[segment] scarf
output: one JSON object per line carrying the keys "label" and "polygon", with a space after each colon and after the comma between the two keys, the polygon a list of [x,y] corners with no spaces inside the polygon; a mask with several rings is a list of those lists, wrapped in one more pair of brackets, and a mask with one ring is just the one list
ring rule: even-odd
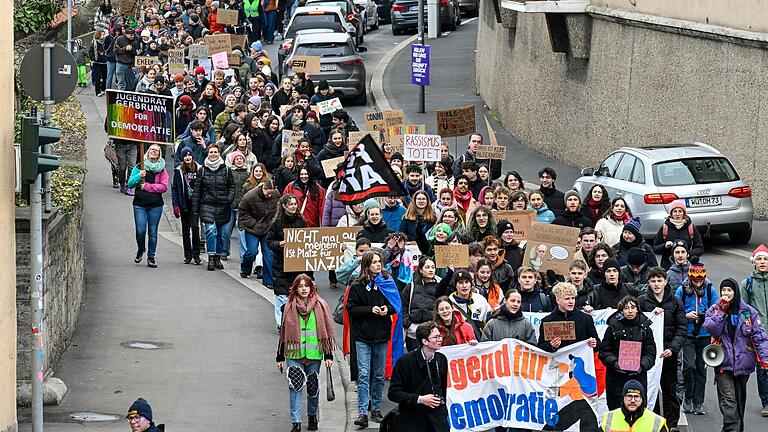
{"label": "scarf", "polygon": [[599,220],[602,216],[601,208],[602,204],[602,201],[594,201],[591,197],[587,199],[586,204],[588,206],[591,216],[592,220],[595,221]]}
{"label": "scarf", "polygon": [[486,298],[491,308],[494,309],[499,305],[503,296],[501,289],[498,284],[494,283],[492,284],[490,280],[486,282],[481,282],[481,285],[486,292]]}
{"label": "scarf", "polygon": [[669,221],[676,229],[681,230],[685,225],[688,221],[687,217],[680,221],[673,220],[671,217],[667,219],[669,220]]}
{"label": "scarf", "polygon": [[219,157],[216,161],[212,161],[208,156],[204,161],[204,165],[211,170],[214,171],[218,170],[220,166],[224,163],[223,158]]}
{"label": "scarf", "polygon": [[625,211],[623,215],[619,217],[618,217],[612,212],[610,213],[610,217],[612,220],[619,221],[623,224],[625,224],[630,221],[632,217],[629,213]]}
{"label": "scarf", "polygon": [[472,199],[472,192],[468,189],[466,193],[462,194],[458,189],[454,189],[454,198],[463,209],[466,213],[467,212],[471,203]]}
{"label": "scarf", "polygon": [[513,313],[509,310],[503,303],[499,310],[499,315],[503,316],[509,320],[512,321],[521,318],[523,318],[522,310],[520,309],[519,308],[517,312]]}
{"label": "scarf", "polygon": [[[374,282],[389,303],[394,309],[396,313],[392,318],[394,321],[391,333],[392,335],[388,345],[388,353],[390,357],[387,361],[389,372],[388,374],[391,378],[391,368],[395,365],[397,361],[404,353],[404,336],[402,318],[402,304],[400,294],[394,281],[391,277],[386,278],[381,274],[376,274]],[[385,370],[385,377],[388,375]]]}
{"label": "scarf", "polygon": [[144,164],[145,170],[150,172],[157,173],[161,172],[165,167],[165,161],[163,158],[159,158],[156,162],[151,162],[148,157],[145,156],[144,160]]}
{"label": "scarf", "polygon": [[280,331],[280,342],[283,352],[287,356],[298,354],[301,349],[301,334],[299,316],[307,320],[313,310],[315,315],[319,347],[324,354],[332,353],[336,346],[333,325],[328,304],[313,290],[305,303],[298,295],[291,295],[286,303],[283,314],[283,324]]}

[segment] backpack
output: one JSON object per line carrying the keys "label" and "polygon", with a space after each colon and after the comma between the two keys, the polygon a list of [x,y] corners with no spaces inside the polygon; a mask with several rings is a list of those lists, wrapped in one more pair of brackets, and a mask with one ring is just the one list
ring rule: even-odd
{"label": "backpack", "polygon": [[746,290],[748,299],[747,303],[751,305],[752,305],[753,297],[753,278],[751,275],[746,278]]}
{"label": "backpack", "polygon": [[[688,227],[688,232],[690,239],[691,246],[688,247],[692,247],[693,240],[694,236],[694,227],[692,223],[693,222],[689,222]],[[665,222],[662,226],[662,235],[663,241],[667,242],[666,241],[668,236],[669,231],[669,227]]]}

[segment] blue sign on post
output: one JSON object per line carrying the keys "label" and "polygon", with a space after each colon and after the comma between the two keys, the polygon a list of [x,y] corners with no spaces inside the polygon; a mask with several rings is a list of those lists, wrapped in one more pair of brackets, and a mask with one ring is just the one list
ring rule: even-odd
{"label": "blue sign on post", "polygon": [[412,63],[411,78],[412,84],[416,85],[427,86],[429,85],[430,65],[430,46],[426,45],[415,44],[411,46],[412,57],[411,58]]}

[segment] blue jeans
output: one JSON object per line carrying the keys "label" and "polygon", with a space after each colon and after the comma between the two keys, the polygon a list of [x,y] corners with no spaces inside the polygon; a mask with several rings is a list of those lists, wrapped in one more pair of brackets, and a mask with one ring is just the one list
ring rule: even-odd
{"label": "blue jeans", "polygon": [[120,90],[134,91],[136,87],[136,81],[135,76],[132,65],[120,63],[117,63],[116,68],[117,88]]}
{"label": "blue jeans", "polygon": [[316,416],[318,412],[319,398],[319,374],[321,362],[313,360],[308,363],[304,363],[291,359],[286,359],[285,367],[286,375],[289,384],[290,402],[290,414],[292,423],[300,423],[302,420],[302,392],[305,387],[307,390],[307,414],[310,416]]}
{"label": "blue jeans", "polygon": [[273,42],[275,38],[275,30],[277,15],[277,11],[273,11],[269,12],[263,12],[264,19],[263,32],[263,37],[265,41],[269,42]]}
{"label": "blue jeans", "polygon": [[221,235],[222,239],[222,250],[220,255],[228,257],[230,255],[231,243],[231,235],[237,220],[237,210],[231,210],[230,215],[230,221],[222,226],[222,231]]}
{"label": "blue jeans", "polygon": [[252,274],[254,261],[259,251],[260,245],[263,256],[263,281],[264,285],[273,285],[273,279],[271,270],[272,252],[267,246],[266,235],[261,236],[257,236],[246,231],[239,231],[245,239],[244,243],[246,251],[241,260],[241,268],[240,272],[248,275]]}
{"label": "blue jeans", "polygon": [[149,248],[147,252],[148,257],[154,257],[157,248],[158,230],[159,223],[163,212],[163,206],[149,208],[133,205],[134,213],[135,231],[137,246],[140,251],[146,251],[145,238],[148,230],[149,232]]}
{"label": "blue jeans", "polygon": [[210,223],[204,223],[206,246],[206,253],[209,255],[221,255],[224,241],[222,237],[224,224]]}
{"label": "blue jeans", "polygon": [[[358,341],[355,342],[358,370],[358,410],[359,414],[367,414],[368,410],[369,398],[373,411],[380,411],[381,407],[381,402],[384,385],[384,374],[386,359],[387,347],[388,343],[369,343]],[[371,372],[373,375],[373,381],[372,388],[369,389]]]}
{"label": "blue jeans", "polygon": [[287,295],[276,295],[275,300],[274,311],[276,324],[279,329],[282,324],[282,307],[287,303],[288,297]]}
{"label": "blue jeans", "polygon": [[757,366],[757,383],[759,396],[761,400],[763,408],[764,407],[768,406],[768,372]]}
{"label": "blue jeans", "polygon": [[114,87],[114,83],[116,72],[117,63],[108,61],[107,64],[107,68],[106,87],[107,89],[111,89]]}

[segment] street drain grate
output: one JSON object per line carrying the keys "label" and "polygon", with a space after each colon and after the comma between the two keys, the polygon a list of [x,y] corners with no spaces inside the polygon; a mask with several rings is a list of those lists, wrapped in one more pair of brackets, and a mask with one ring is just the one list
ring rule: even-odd
{"label": "street drain grate", "polygon": [[127,348],[147,350],[155,350],[167,348],[172,345],[168,343],[157,342],[143,341],[129,341],[121,344],[121,346]]}
{"label": "street drain grate", "polygon": [[120,416],[111,414],[107,414],[91,412],[77,412],[69,414],[69,420],[77,422],[111,422],[121,420]]}

